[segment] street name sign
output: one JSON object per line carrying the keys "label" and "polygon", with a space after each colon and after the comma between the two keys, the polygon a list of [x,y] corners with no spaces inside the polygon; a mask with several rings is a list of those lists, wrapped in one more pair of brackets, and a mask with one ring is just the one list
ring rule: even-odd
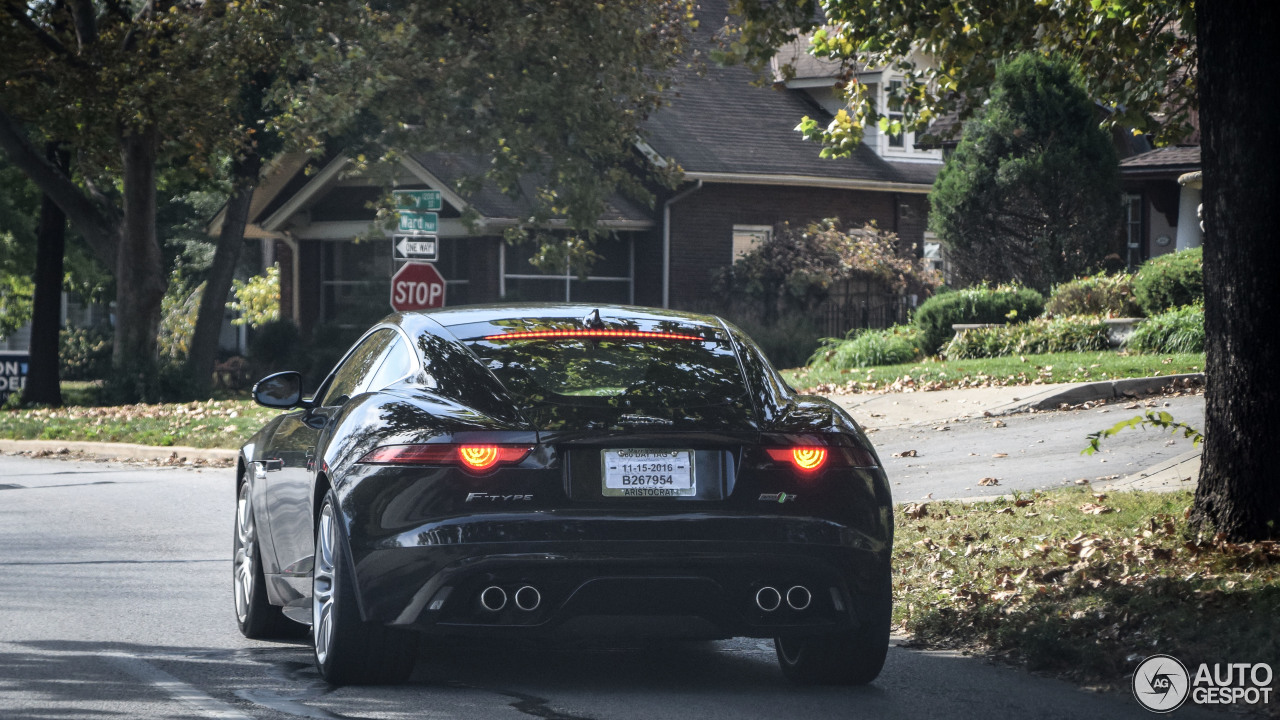
{"label": "street name sign", "polygon": [[434,235],[394,235],[392,239],[394,259],[398,261],[415,260],[434,261],[438,259],[438,238]]}
{"label": "street name sign", "polygon": [[399,210],[398,233],[420,233],[433,234],[438,232],[438,214],[434,212],[423,212],[408,210]]}
{"label": "street name sign", "polygon": [[437,190],[393,190],[396,208],[402,210],[437,211],[442,210],[442,193]]}
{"label": "street name sign", "polygon": [[396,271],[391,280],[391,306],[394,311],[404,312],[440,308],[444,307],[446,283],[433,264],[417,262],[407,262]]}

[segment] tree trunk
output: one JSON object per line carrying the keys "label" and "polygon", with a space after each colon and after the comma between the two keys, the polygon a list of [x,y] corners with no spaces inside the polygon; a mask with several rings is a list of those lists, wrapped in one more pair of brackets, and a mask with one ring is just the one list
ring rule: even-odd
{"label": "tree trunk", "polygon": [[156,233],[156,161],[158,134],[153,125],[144,128],[127,130],[122,137],[124,184],[124,218],[115,276],[117,285],[113,363],[118,368],[146,366],[155,361],[161,310],[161,302],[167,285],[164,264]]}
{"label": "tree trunk", "polygon": [[261,162],[255,154],[236,162],[233,171],[236,189],[228,200],[211,270],[201,300],[186,367],[194,392],[198,398],[209,395],[226,301],[241,253],[253,193],[257,183]]}
{"label": "tree trunk", "polygon": [[[43,194],[41,202],[41,209],[37,235],[37,251],[32,324],[29,359],[29,370],[22,397],[24,404],[37,404],[61,407],[59,347],[59,334],[61,323],[61,298],[65,244],[66,215],[48,194]],[[69,165],[69,154],[51,146],[49,150],[50,159],[65,170]]]}
{"label": "tree trunk", "polygon": [[1276,333],[1275,312],[1280,306],[1280,245],[1275,242],[1276,227],[1280,227],[1280,140],[1270,129],[1275,115],[1266,109],[1266,90],[1280,73],[1280,55],[1275,54],[1275,38],[1280,35],[1280,4],[1201,2],[1196,4],[1200,64],[1198,73],[1202,143],[1207,380],[1204,451],[1192,518],[1204,528],[1223,533],[1231,540],[1255,540],[1280,535],[1280,482],[1276,482],[1272,451],[1272,425],[1280,395],[1280,333]]}

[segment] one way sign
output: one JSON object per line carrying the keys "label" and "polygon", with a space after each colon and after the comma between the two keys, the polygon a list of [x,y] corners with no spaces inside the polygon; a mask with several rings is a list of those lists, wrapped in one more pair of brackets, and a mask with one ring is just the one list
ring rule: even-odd
{"label": "one way sign", "polygon": [[436,235],[393,235],[393,255],[395,260],[419,260],[434,261],[438,259],[438,240]]}

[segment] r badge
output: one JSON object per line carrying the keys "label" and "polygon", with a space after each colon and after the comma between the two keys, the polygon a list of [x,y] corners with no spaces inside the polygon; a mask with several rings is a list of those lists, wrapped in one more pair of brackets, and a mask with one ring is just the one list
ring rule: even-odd
{"label": "r badge", "polygon": [[758,498],[759,501],[763,501],[776,502],[780,504],[796,501],[797,495],[784,492],[778,493],[762,493]]}

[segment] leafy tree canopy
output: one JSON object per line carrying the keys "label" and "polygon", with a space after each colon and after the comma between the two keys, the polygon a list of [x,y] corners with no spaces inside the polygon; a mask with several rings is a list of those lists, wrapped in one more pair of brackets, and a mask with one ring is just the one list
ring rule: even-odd
{"label": "leafy tree canopy", "polygon": [[1084,91],[1081,76],[1065,61],[1026,53],[998,67],[987,106],[966,126],[962,141],[941,170],[931,194],[930,226],[954,249],[953,262],[958,281],[965,284],[981,280],[1018,281],[1042,291],[1099,266],[1119,226],[1120,190],[1117,154],[1107,134],[1098,127],[1095,106]]}
{"label": "leafy tree canopy", "polygon": [[[735,0],[735,10],[743,18],[737,29],[725,36],[724,55],[763,67],[782,43],[810,36],[813,55],[840,62],[846,70],[842,86],[850,108],[825,125],[806,117],[799,127],[808,137],[824,141],[826,156],[848,155],[856,147],[867,124],[876,125],[889,132],[920,131],[944,113],[956,109],[967,119],[985,100],[1001,61],[1027,51],[1058,55],[1080,66],[1087,94],[1115,110],[1109,122],[1153,134],[1162,142],[1186,136],[1197,108],[1195,22],[1192,3],[1181,0],[853,0]],[[904,82],[889,100],[890,108],[903,114],[902,122],[890,122],[865,84],[858,81],[857,71],[889,68],[904,75]]]}

